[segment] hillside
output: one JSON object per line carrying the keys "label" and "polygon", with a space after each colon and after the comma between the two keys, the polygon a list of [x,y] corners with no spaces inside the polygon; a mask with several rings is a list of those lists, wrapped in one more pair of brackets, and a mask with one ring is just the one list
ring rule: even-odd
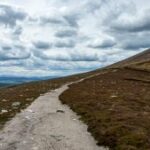
{"label": "hillside", "polygon": [[149,135],[150,137],[150,128],[149,130],[150,122],[150,59],[150,50],[148,50],[140,54],[108,67],[107,70],[103,70],[99,72],[99,75],[88,79],[80,83],[71,85],[69,89],[63,93],[60,98],[64,104],[69,104],[72,109],[82,116],[82,120],[86,122],[89,126],[89,130],[97,140],[99,145],[105,145],[109,147],[114,150],[148,150],[150,146]]}
{"label": "hillside", "polygon": [[132,66],[136,66],[140,68],[142,68],[143,65],[143,68],[146,64],[146,68],[144,69],[150,69],[149,62],[150,64],[150,49],[149,49],[147,50],[146,50],[143,52],[134,56],[119,62],[109,66],[109,68],[121,67],[126,66],[130,67]]}
{"label": "hillside", "polygon": [[[76,112],[80,115],[82,120],[88,125],[88,129],[92,134],[98,142],[99,145],[103,145],[108,146],[113,150],[148,150],[150,146],[150,139],[149,141],[150,131],[149,127],[150,125],[150,57],[150,50],[146,50],[146,51],[142,53],[118,63],[105,68],[86,73],[62,78],[37,82],[33,82],[12,87],[3,89],[0,89],[0,106],[1,110],[0,119],[0,124],[3,128],[4,123],[13,117],[16,113],[30,105],[37,97],[49,91],[57,88],[67,83],[80,80],[80,79],[87,78],[80,82],[70,85],[68,90],[60,95],[60,99],[63,103],[68,105]],[[14,102],[19,102],[19,104],[14,107]]]}
{"label": "hillside", "polygon": [[10,85],[11,84],[0,83],[0,88],[6,87]]}

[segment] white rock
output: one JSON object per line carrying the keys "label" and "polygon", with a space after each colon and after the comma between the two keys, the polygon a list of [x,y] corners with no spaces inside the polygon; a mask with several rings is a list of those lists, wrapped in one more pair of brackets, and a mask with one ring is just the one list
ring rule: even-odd
{"label": "white rock", "polygon": [[23,141],[23,144],[27,144],[27,141]]}
{"label": "white rock", "polygon": [[29,109],[27,109],[27,112],[33,113],[33,110]]}
{"label": "white rock", "polygon": [[5,102],[8,100],[4,99],[1,101]]}
{"label": "white rock", "polygon": [[115,98],[119,96],[116,95],[112,95],[111,98]]}
{"label": "white rock", "polygon": [[28,116],[26,116],[24,117],[28,120],[32,119]]}
{"label": "white rock", "polygon": [[13,104],[12,102],[12,107],[15,107],[20,106],[21,103],[19,102],[14,102]]}
{"label": "white rock", "polygon": [[1,111],[2,115],[3,113],[7,113],[9,111],[7,110],[2,109]]}
{"label": "white rock", "polygon": [[33,101],[35,99],[33,98],[28,98],[25,100],[29,101]]}

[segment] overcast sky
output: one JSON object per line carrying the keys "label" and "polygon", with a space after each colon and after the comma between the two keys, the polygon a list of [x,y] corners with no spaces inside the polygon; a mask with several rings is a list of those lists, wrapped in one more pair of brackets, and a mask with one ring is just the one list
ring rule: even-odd
{"label": "overcast sky", "polygon": [[67,0],[0,0],[0,76],[5,75],[34,76],[59,76],[96,69],[126,58],[150,47],[150,1],[146,0]]}

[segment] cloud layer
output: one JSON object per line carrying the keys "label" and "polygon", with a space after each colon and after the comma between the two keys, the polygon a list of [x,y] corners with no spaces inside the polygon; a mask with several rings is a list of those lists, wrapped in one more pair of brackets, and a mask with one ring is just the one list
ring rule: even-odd
{"label": "cloud layer", "polygon": [[91,70],[102,67],[133,55],[145,49],[150,47],[150,42],[149,38],[150,34],[150,17],[149,13],[150,7],[150,2],[143,0],[130,0],[126,1],[120,0],[84,0],[82,1],[78,0],[74,1],[70,0],[42,0],[33,0],[32,3],[28,0],[17,1],[15,0],[5,0],[5,2],[0,2],[0,71],[1,69],[0,75],[5,75],[48,76],[55,76],[66,75]]}

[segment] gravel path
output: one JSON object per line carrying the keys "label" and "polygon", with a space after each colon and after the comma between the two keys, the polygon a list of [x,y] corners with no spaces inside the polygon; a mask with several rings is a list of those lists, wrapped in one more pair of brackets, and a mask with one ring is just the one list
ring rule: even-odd
{"label": "gravel path", "polygon": [[106,150],[106,148],[96,146],[96,143],[92,137],[87,131],[87,126],[82,123],[79,119],[77,115],[66,105],[62,105],[58,98],[61,93],[65,91],[69,86],[65,85],[60,88],[44,95],[40,97],[36,100],[26,109],[19,114],[9,122],[6,125],[2,131],[0,131],[0,150]]}

